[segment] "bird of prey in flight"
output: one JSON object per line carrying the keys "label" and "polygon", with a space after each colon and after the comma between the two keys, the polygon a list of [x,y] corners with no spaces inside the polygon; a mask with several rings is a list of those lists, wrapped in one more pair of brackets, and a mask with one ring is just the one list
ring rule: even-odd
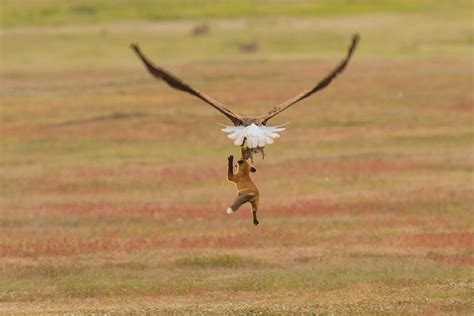
{"label": "bird of prey in flight", "polygon": [[331,82],[335,78],[344,70],[357,46],[360,36],[356,34],[352,36],[352,40],[345,57],[329,74],[312,87],[304,91],[292,98],[276,106],[268,112],[264,114],[256,116],[244,116],[236,114],[224,105],[216,100],[192,87],[164,69],[156,66],[144,55],[138,45],[133,42],[130,46],[136,53],[151,74],[157,78],[163,80],[171,87],[191,94],[205,102],[226,116],[233,124],[221,130],[228,133],[228,137],[233,140],[235,145],[240,146],[245,150],[245,159],[252,158],[253,154],[259,152],[264,156],[264,150],[265,145],[273,143],[275,138],[280,136],[278,133],[286,129],[281,126],[271,126],[267,125],[270,119],[287,109],[294,104],[327,87]]}

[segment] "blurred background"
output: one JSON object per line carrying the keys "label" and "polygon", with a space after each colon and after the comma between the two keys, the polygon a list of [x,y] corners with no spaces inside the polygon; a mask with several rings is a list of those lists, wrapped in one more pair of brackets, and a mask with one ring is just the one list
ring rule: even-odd
{"label": "blurred background", "polygon": [[[468,314],[472,311],[473,219],[473,6],[472,1],[396,0],[245,1],[131,0],[64,1],[54,0],[22,1],[0,0],[1,23],[0,90],[1,120],[0,185],[0,312],[116,312],[303,313],[439,313]],[[227,119],[200,100],[172,89],[151,77],[128,46],[132,42],[139,43],[145,53],[156,63],[240,114],[260,114],[315,84],[343,58],[353,33],[361,34],[361,42],[345,72],[326,89],[279,115],[272,123],[289,123],[281,138],[266,148],[266,160],[257,159],[254,180],[261,190],[260,225],[254,228],[248,205],[229,217],[224,211],[236,195],[234,186],[226,180],[227,155],[240,152],[220,129]]]}

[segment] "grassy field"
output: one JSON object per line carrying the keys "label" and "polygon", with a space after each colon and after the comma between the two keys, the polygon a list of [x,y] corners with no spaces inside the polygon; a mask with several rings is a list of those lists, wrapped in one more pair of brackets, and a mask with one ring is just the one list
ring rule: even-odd
{"label": "grassy field", "polygon": [[181,19],[220,18],[281,16],[311,16],[309,17],[355,14],[385,13],[442,12],[456,10],[460,11],[472,9],[472,2],[468,0],[437,1],[429,0],[386,0],[382,1],[374,0],[321,0],[317,1],[305,0],[146,0],[91,0],[71,1],[47,0],[30,1],[2,0],[1,4],[3,12],[1,25],[6,26],[33,25],[55,25],[82,24],[122,20],[147,20],[151,21]]}
{"label": "grassy field", "polygon": [[[473,51],[472,2],[460,1],[440,5],[435,1],[373,1],[299,2],[276,1],[272,7],[265,3],[201,1],[202,11],[186,2],[120,1],[83,1],[80,9],[69,2],[48,0],[24,2],[3,0],[0,71],[1,122],[0,267],[0,313],[154,313],[158,312],[221,313],[424,314],[473,314],[474,217],[473,172]],[[260,114],[313,84],[343,56],[353,32],[361,33],[361,44],[346,72],[323,92],[300,103],[274,120],[273,124],[291,122],[281,138],[267,148],[265,161],[257,157],[255,180],[261,190],[260,226],[253,226],[248,205],[230,217],[224,211],[235,196],[234,186],[226,180],[226,156],[239,153],[216,123],[228,123],[224,117],[195,98],[170,89],[149,76],[127,45],[137,41],[152,59],[241,114]],[[193,26],[207,22],[211,32],[201,36],[191,36]],[[253,42],[259,43],[257,52],[244,53],[240,46]]]}

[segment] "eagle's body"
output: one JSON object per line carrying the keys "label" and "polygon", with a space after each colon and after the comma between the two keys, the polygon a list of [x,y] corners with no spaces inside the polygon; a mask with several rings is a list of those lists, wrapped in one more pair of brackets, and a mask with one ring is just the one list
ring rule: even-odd
{"label": "eagle's body", "polygon": [[253,123],[247,126],[240,125],[238,126],[227,126],[221,131],[228,133],[228,138],[233,139],[235,145],[240,146],[244,145],[244,142],[246,142],[246,147],[251,148],[264,147],[265,145],[272,144],[276,138],[281,136],[277,133],[285,130],[285,128],[278,126],[273,126],[257,125]]}
{"label": "eagle's body", "polygon": [[253,154],[260,152],[264,158],[264,148],[265,146],[273,143],[275,139],[280,137],[279,132],[284,131],[285,128],[278,126],[273,126],[257,125],[254,123],[249,124],[251,125],[227,126],[221,130],[228,134],[228,138],[234,140],[234,144],[243,148],[245,153],[244,156],[245,159],[252,158]]}

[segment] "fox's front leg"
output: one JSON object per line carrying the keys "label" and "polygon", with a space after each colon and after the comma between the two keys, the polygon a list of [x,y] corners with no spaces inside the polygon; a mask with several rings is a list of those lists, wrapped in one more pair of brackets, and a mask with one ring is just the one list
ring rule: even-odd
{"label": "fox's front leg", "polygon": [[234,181],[235,176],[234,178],[233,167],[233,155],[230,155],[228,158],[228,180],[233,181]]}

